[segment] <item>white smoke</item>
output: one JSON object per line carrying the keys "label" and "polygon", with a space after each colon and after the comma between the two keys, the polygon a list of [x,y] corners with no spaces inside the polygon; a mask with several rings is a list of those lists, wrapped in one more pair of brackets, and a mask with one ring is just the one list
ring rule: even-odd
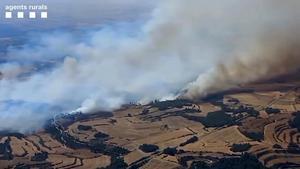
{"label": "white smoke", "polygon": [[[7,55],[10,60],[18,62],[23,61],[27,64],[20,64],[18,70],[22,70],[29,65],[38,61],[42,61],[46,63],[56,63],[55,66],[43,71],[38,71],[21,78],[3,78],[0,82],[0,101],[15,100],[33,104],[24,104],[27,106],[10,105],[13,109],[5,106],[1,108],[0,129],[11,129],[23,132],[33,130],[42,126],[44,120],[57,110],[51,107],[59,106],[62,112],[77,110],[85,113],[102,109],[109,110],[116,108],[125,103],[134,102],[144,103],[156,99],[172,98],[185,86],[200,75],[197,81],[189,85],[185,97],[192,98],[227,88],[240,83],[259,78],[268,74],[263,72],[270,72],[271,68],[257,70],[256,75],[250,73],[235,71],[246,63],[246,70],[253,70],[251,66],[257,66],[253,59],[258,59],[266,51],[269,57],[259,60],[267,63],[273,61],[269,51],[264,48],[282,46],[282,42],[269,45],[269,41],[273,42],[278,38],[273,39],[268,36],[260,43],[260,37],[270,30],[275,30],[276,34],[289,28],[290,23],[298,21],[297,0],[290,0],[283,2],[276,0],[242,2],[237,0],[229,0],[225,2],[197,0],[165,0],[157,6],[153,13],[152,17],[143,24],[117,24],[105,27],[97,31],[90,31],[80,38],[70,33],[56,32],[46,35],[38,36],[36,43],[28,43],[21,48],[10,48]],[[14,125],[24,116],[32,125]],[[38,111],[36,103],[44,103],[46,111]],[[288,37],[282,36],[288,42]],[[297,57],[293,56],[294,60],[298,61]],[[280,57],[275,57],[277,63]],[[219,63],[224,65],[218,68]],[[233,71],[229,65],[234,67]],[[240,81],[237,77],[242,77]],[[270,29],[274,27],[279,29]]]}

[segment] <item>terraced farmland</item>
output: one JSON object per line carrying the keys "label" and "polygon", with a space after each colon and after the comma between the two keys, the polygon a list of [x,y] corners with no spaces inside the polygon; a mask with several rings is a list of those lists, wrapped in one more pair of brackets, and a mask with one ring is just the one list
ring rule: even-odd
{"label": "terraced farmland", "polygon": [[[0,168],[46,168],[69,169],[104,168],[109,169],[118,168],[143,168],[147,169],[158,168],[170,169],[179,168],[194,168],[198,166],[204,166],[210,169],[221,168],[228,165],[249,165],[261,168],[281,169],[286,168],[300,168],[300,136],[298,120],[300,116],[295,112],[299,111],[299,90],[296,84],[285,86],[279,92],[280,84],[276,84],[274,89],[265,90],[265,85],[259,84],[256,92],[234,92],[215,96],[208,99],[196,101],[179,100],[160,102],[153,102],[146,105],[125,105],[119,109],[112,112],[100,112],[92,114],[83,114],[63,115],[53,118],[45,128],[38,132],[25,135],[18,133],[2,133],[0,141]],[[156,147],[148,152],[147,147]],[[145,149],[141,149],[141,145],[147,145]]]}

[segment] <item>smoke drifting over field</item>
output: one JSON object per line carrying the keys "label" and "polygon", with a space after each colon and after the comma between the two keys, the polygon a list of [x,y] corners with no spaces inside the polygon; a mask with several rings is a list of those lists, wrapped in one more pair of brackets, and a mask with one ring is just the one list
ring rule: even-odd
{"label": "smoke drifting over field", "polygon": [[281,75],[287,74],[299,70],[300,58],[300,42],[299,25],[294,27],[285,28],[285,32],[281,32],[281,30],[272,30],[272,28],[262,34],[250,44],[245,44],[241,43],[241,48],[237,48],[228,61],[224,61],[224,63],[220,63],[209,72],[204,74],[200,74],[196,81],[192,82],[185,88],[185,92],[182,97],[191,99],[200,98],[208,94],[220,91],[221,90],[225,90],[243,83],[267,79]]}
{"label": "smoke drifting over field", "polygon": [[[185,92],[183,96],[189,98],[196,98],[246,82],[273,76],[295,70],[300,63],[299,54],[300,2],[296,0],[270,0],[262,1],[256,0],[245,2],[238,0],[229,0],[225,2],[198,0],[166,0],[162,3],[158,4],[151,19],[137,24],[118,24],[107,26],[100,30],[87,32],[83,39],[71,34],[60,32],[56,32],[49,35],[42,35],[30,41],[21,48],[10,48],[7,54],[10,60],[15,60],[0,67],[4,71],[0,85],[0,100],[5,101],[9,100],[22,101],[22,103],[9,105],[5,104],[1,105],[0,129],[12,129],[24,132],[36,129],[42,126],[44,120],[52,116],[59,109],[53,107],[59,106],[60,111],[68,112],[76,109],[83,112],[89,112],[101,109],[111,109],[116,108],[122,104],[134,101],[145,102],[155,99],[163,99],[174,98],[177,92],[184,88]],[[20,78],[20,70],[30,70],[31,64],[43,60],[56,62],[55,66]],[[36,108],[38,103],[45,105],[43,111]],[[20,118],[24,121],[24,125],[18,125]],[[26,126],[26,122],[33,124]],[[188,83],[196,79],[196,82]]]}

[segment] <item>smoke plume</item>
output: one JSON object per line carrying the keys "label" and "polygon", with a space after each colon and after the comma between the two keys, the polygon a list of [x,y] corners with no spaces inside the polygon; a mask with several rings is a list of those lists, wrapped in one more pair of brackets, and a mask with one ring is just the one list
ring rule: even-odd
{"label": "smoke plume", "polygon": [[212,93],[228,89],[244,83],[262,80],[266,80],[280,75],[284,75],[299,70],[300,58],[300,41],[299,26],[287,28],[284,32],[268,29],[272,32],[266,32],[258,37],[255,41],[248,44],[244,44],[233,53],[229,60],[219,63],[208,72],[203,74],[200,74],[197,80],[187,85],[184,92],[185,92],[181,97],[192,99],[200,98]]}
{"label": "smoke plume", "polygon": [[[86,30],[82,36],[61,31],[38,35],[20,48],[10,47],[7,53],[8,63],[1,65],[0,98],[1,104],[0,129],[9,129],[23,132],[31,131],[43,126],[45,120],[57,113],[74,111],[91,112],[102,109],[109,110],[116,108],[125,103],[134,102],[146,103],[155,99],[173,99],[183,87],[185,92],[183,96],[187,98],[196,98],[243,83],[277,75],[297,69],[299,64],[299,20],[300,12],[298,8],[300,4],[299,0],[269,0],[263,1],[255,0],[247,2],[236,0],[229,0],[225,2],[198,0],[165,0],[157,5],[153,12],[152,17],[139,22],[123,23],[117,23],[105,26],[98,30]],[[18,125],[20,118],[24,121],[23,125]]]}

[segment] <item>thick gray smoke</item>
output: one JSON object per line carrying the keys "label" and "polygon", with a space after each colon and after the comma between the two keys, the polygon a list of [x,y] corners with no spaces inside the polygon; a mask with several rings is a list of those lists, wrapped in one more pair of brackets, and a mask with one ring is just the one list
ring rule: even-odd
{"label": "thick gray smoke", "polygon": [[300,66],[300,39],[299,26],[291,28],[283,32],[269,29],[272,32],[266,32],[249,44],[245,44],[241,43],[240,45],[229,59],[213,67],[208,73],[200,74],[197,80],[187,85],[185,89],[184,93],[181,97],[192,99],[200,98],[212,93],[217,92],[235,87],[240,84],[261,80],[266,80],[281,75],[287,74],[299,70]]}
{"label": "thick gray smoke", "polygon": [[234,2],[231,7],[232,9],[222,6],[222,10],[207,8],[210,10],[208,18],[212,20],[211,16],[217,16],[220,21],[216,22],[207,23],[209,26],[213,25],[223,30],[220,31],[207,31],[218,39],[221,37],[228,35],[225,46],[231,49],[219,56],[220,60],[210,69],[205,73],[199,75],[197,80],[187,85],[181,97],[192,99],[200,98],[212,93],[228,89],[244,83],[271,78],[277,76],[293,72],[300,68],[300,11],[296,9],[300,6],[300,2],[295,0],[282,1],[277,0],[273,1],[255,1],[238,3]]}
{"label": "thick gray smoke", "polygon": [[[187,85],[185,97],[192,98],[203,96],[211,92],[219,91],[238,84],[293,70],[298,66],[298,40],[299,16],[298,8],[300,4],[297,0],[280,1],[276,0],[242,2],[238,0],[228,0],[223,2],[199,0],[165,0],[154,10],[152,18],[141,24],[116,24],[117,26],[108,26],[97,31],[89,31],[82,39],[72,34],[57,32],[47,35],[42,35],[21,48],[10,48],[7,56],[12,62],[0,66],[2,70],[0,85],[0,101],[4,102],[0,108],[0,129],[11,129],[23,132],[35,130],[43,125],[45,120],[60,111],[64,112],[73,111],[91,112],[103,109],[108,110],[116,108],[125,103],[132,102],[139,102],[143,103],[156,99],[170,99],[175,98],[177,92]],[[30,64],[40,61],[47,63],[55,63],[55,66],[45,71],[34,71],[35,67]],[[21,118],[25,123],[22,125],[18,125]],[[186,85],[198,77],[197,81]],[[26,76],[22,75],[26,71]]]}

